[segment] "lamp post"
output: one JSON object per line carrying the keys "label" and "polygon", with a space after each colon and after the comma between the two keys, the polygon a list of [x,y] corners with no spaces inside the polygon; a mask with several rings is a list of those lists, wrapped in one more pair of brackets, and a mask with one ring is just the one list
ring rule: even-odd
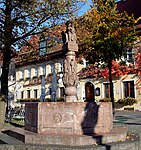
{"label": "lamp post", "polygon": [[41,93],[40,100],[41,102],[45,102],[45,95],[46,97],[45,90],[45,73],[43,73],[43,75],[41,77]]}
{"label": "lamp post", "polygon": [[51,94],[51,98],[52,102],[56,102],[57,100],[56,96],[57,88],[57,74],[56,76],[57,69],[54,64],[53,69],[53,77],[52,81]]}

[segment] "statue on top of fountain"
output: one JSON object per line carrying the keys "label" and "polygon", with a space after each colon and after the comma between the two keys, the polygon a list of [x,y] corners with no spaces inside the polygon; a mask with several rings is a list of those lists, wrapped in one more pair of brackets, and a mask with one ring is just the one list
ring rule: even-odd
{"label": "statue on top of fountain", "polygon": [[64,44],[69,42],[70,41],[74,41],[72,42],[76,43],[76,35],[73,23],[71,21],[67,21],[65,25],[66,25],[66,31],[64,31],[66,32],[62,31],[62,40]]}

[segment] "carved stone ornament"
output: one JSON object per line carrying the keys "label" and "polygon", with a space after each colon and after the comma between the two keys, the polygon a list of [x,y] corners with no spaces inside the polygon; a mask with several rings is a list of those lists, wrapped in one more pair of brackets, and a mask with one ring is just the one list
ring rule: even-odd
{"label": "carved stone ornament", "polygon": [[76,60],[71,59],[70,61],[66,59],[64,61],[64,72],[63,81],[65,86],[76,86],[78,81],[78,77],[76,73],[77,72],[76,68],[77,70],[77,65],[75,61]]}

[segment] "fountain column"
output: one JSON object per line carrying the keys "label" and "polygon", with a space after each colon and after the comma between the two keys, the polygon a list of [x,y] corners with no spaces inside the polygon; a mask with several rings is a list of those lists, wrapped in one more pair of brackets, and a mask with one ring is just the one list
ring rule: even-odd
{"label": "fountain column", "polygon": [[62,32],[63,46],[63,47],[66,52],[66,57],[64,61],[64,66],[63,81],[65,88],[65,101],[68,102],[76,102],[77,100],[77,91],[76,87],[78,82],[77,69],[76,57],[75,54],[78,50],[78,44],[76,42],[76,36],[73,24],[72,22],[68,21],[66,24],[66,32]]}

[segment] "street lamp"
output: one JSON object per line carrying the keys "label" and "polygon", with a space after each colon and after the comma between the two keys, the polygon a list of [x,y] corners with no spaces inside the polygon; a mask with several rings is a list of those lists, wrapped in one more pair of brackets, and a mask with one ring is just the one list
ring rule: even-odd
{"label": "street lamp", "polygon": [[[40,38],[39,45],[39,56],[44,56],[46,54],[47,50],[47,40],[45,36],[43,34]],[[46,97],[45,90],[45,70],[44,69],[42,70],[43,74],[41,76],[41,93],[40,100],[41,102],[45,102],[45,95]]]}
{"label": "street lamp", "polygon": [[57,78],[56,73],[57,69],[54,63],[53,68],[53,76],[52,83],[51,94],[51,98],[52,102],[56,102],[57,100],[56,96],[57,86]]}
{"label": "street lamp", "polygon": [[41,76],[41,93],[40,100],[41,102],[45,102],[45,95],[46,97],[45,90],[45,70],[43,68],[42,72],[43,70],[43,74]]}

